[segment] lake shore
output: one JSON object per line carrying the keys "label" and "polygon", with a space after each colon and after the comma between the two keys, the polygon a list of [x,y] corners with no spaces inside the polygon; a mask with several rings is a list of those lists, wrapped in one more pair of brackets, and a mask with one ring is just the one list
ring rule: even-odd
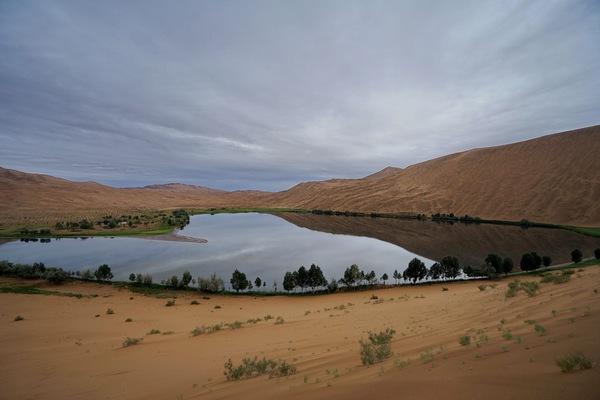
{"label": "lake shore", "polygon": [[[362,292],[347,292],[323,296],[277,296],[269,297],[206,295],[189,291],[167,291],[148,297],[116,286],[72,281],[59,287],[37,282],[40,289],[85,295],[89,297],[0,293],[0,358],[0,378],[6,398],[81,399],[252,398],[397,398],[399,394],[408,398],[437,399],[442,392],[445,398],[476,398],[595,399],[600,395],[596,380],[600,377],[600,338],[596,335],[600,320],[600,267],[589,267],[575,272],[566,284],[541,284],[538,294],[529,298],[523,291],[508,299],[504,294],[511,280],[459,282],[442,285],[405,286]],[[222,369],[229,358],[237,365],[244,357],[283,359],[297,367],[297,374],[284,378],[259,377],[237,382],[226,381]],[[369,368],[360,364],[358,340],[370,331],[379,331],[389,327],[396,330],[390,358]],[[570,374],[561,373],[555,359],[578,350],[595,362],[593,369]],[[192,337],[192,328],[241,321],[239,329],[225,327],[218,332]],[[31,281],[0,278],[0,285],[32,285]],[[125,337],[144,338],[140,344],[122,349]],[[470,334],[471,345],[460,346],[458,338]],[[521,281],[541,281],[537,276],[522,276]],[[538,331],[526,321],[533,321],[544,328]],[[169,298],[175,300],[175,306],[164,307]],[[282,317],[283,323],[275,324],[276,317]],[[482,283],[489,284],[483,291],[479,287]],[[25,318],[14,322],[16,314]],[[155,328],[160,334],[147,334]]]}

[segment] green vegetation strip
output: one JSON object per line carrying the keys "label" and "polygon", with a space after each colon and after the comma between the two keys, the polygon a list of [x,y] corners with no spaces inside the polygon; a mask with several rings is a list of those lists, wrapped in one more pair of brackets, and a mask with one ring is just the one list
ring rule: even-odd
{"label": "green vegetation strip", "polygon": [[85,298],[89,298],[98,297],[94,294],[90,295],[80,294],[82,293],[65,292],[49,290],[42,289],[31,286],[18,286],[7,284],[0,284],[0,293],[28,294],[33,295],[49,295],[67,297]]}

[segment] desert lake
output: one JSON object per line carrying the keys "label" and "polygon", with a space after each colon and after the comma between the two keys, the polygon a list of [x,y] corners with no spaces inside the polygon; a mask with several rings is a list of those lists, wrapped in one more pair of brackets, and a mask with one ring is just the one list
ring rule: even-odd
{"label": "desert lake", "polygon": [[171,241],[149,240],[139,237],[98,237],[47,239],[43,242],[11,241],[0,245],[0,260],[22,263],[44,262],[48,266],[58,266],[68,270],[94,269],[103,262],[110,265],[117,280],[126,280],[130,273],[150,273],[156,282],[189,269],[194,278],[215,273],[224,279],[227,285],[234,268],[244,272],[252,282],[257,276],[267,283],[265,290],[273,290],[274,281],[280,291],[284,272],[314,263],[322,267],[326,279],[340,278],[345,268],[356,263],[365,271],[374,270],[379,278],[384,273],[389,274],[391,283],[393,270],[403,271],[412,257],[420,257],[428,266],[447,255],[457,256],[462,265],[480,265],[488,253],[496,253],[503,257],[511,257],[517,266],[523,253],[531,251],[550,256],[554,263],[568,262],[571,249],[580,248],[586,257],[591,256],[593,249],[600,246],[600,239],[586,236],[566,230],[483,224],[441,223],[399,219],[333,216],[293,213],[272,214],[240,213],[191,216],[190,224],[179,233],[187,236],[206,239],[208,243],[191,243]]}

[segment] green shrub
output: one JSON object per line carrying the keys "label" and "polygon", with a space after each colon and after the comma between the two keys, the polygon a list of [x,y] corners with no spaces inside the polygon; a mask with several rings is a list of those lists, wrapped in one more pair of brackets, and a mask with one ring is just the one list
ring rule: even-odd
{"label": "green shrub", "polygon": [[509,330],[505,330],[504,332],[503,330],[502,337],[506,340],[512,340],[513,336],[511,332]]}
{"label": "green shrub", "polygon": [[127,322],[132,322],[133,321],[132,318],[128,318],[124,321]]}
{"label": "green shrub", "polygon": [[17,315],[16,317],[15,315],[14,321],[16,322],[24,320],[24,317],[20,316],[22,315]]}
{"label": "green shrub", "polygon": [[485,291],[485,290],[487,287],[487,285],[483,284],[481,285],[479,285],[478,288],[480,291]]}
{"label": "green shrub", "polygon": [[471,341],[471,337],[468,335],[464,335],[459,338],[459,342],[462,346],[466,346],[470,345]]}
{"label": "green shrub", "polygon": [[191,305],[199,305],[200,303],[196,300],[192,300],[190,304]]}
{"label": "green shrub", "polygon": [[195,327],[191,332],[192,336],[197,336],[203,334],[209,334],[214,333],[223,329],[224,324],[223,323],[219,323],[211,326],[207,326]]}
{"label": "green shrub", "polygon": [[272,315],[268,314],[264,316],[264,320],[267,321],[274,318]]}
{"label": "green shrub", "polygon": [[232,381],[250,378],[263,375],[269,375],[269,377],[281,377],[295,374],[297,371],[296,367],[290,364],[285,361],[268,359],[264,358],[260,359],[256,358],[244,358],[239,366],[234,366],[230,358],[224,365],[225,370],[224,373],[228,381]]}
{"label": "green shrub", "polygon": [[579,370],[592,369],[592,362],[586,357],[581,353],[576,353],[557,359],[556,362],[560,368],[563,373],[570,373]]}
{"label": "green shrub", "polygon": [[114,311],[110,308],[109,307],[106,311],[107,316],[108,315],[110,315],[114,314]]}
{"label": "green shrub", "polygon": [[275,325],[279,325],[284,323],[284,319],[280,316],[278,316],[275,321]]}
{"label": "green shrub", "polygon": [[139,344],[143,341],[143,338],[135,338],[127,337],[123,342],[122,347],[127,347]]}
{"label": "green shrub", "polygon": [[156,329],[152,329],[146,334],[149,335],[154,335],[162,333],[159,331],[161,330]]}
{"label": "green shrub", "polygon": [[165,305],[166,307],[170,307],[175,306],[175,300],[168,300],[166,304]]}
{"label": "green shrub", "polygon": [[371,365],[375,363],[380,362],[391,356],[391,341],[396,331],[388,327],[386,330],[378,333],[369,332],[368,342],[362,339],[359,341],[360,347],[360,354],[363,365]]}
{"label": "green shrub", "polygon": [[244,324],[240,321],[235,321],[231,323],[227,323],[226,326],[230,329],[238,329],[242,327],[243,325]]}
{"label": "green shrub", "polygon": [[541,325],[536,323],[535,325],[534,323],[534,329],[536,333],[540,336],[542,336],[546,334],[546,329]]}

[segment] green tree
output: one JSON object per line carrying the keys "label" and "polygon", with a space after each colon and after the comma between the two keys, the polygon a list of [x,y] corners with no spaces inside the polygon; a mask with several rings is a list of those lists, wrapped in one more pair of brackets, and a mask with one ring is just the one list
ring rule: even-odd
{"label": "green tree", "polygon": [[502,264],[502,271],[504,274],[508,274],[509,273],[513,270],[514,266],[513,261],[512,259],[507,257],[508,258],[504,258]]}
{"label": "green tree", "polygon": [[443,276],[443,267],[438,263],[434,263],[430,268],[428,272],[428,277],[434,280],[438,280],[439,278]]}
{"label": "green tree", "polygon": [[578,249],[574,249],[571,253],[571,258],[574,263],[578,263],[583,260],[583,255],[581,251]]}
{"label": "green tree", "polygon": [[594,254],[596,259],[600,259],[600,248],[596,248],[594,251]]}
{"label": "green tree", "polygon": [[526,253],[522,256],[520,264],[522,271],[529,271],[539,269],[542,264],[542,257],[535,252],[529,252],[531,253]]}
{"label": "green tree", "polygon": [[376,273],[372,270],[367,274],[365,275],[365,279],[369,285],[374,285],[376,280]]}
{"label": "green tree", "polygon": [[255,280],[255,284],[256,288],[260,289],[260,288],[262,285],[262,281],[260,277],[257,277]]}
{"label": "green tree", "polygon": [[302,290],[303,291],[305,287],[309,285],[308,279],[309,281],[308,272],[304,266],[302,266],[298,269],[297,274],[296,283]]}
{"label": "green tree", "polygon": [[188,287],[192,279],[191,273],[189,271],[185,271],[182,276],[181,282],[181,286],[186,287]]}
{"label": "green tree", "polygon": [[394,270],[393,275],[392,275],[395,280],[395,284],[399,283],[398,282],[398,278],[399,279],[401,278],[401,274],[399,274],[397,270]]}
{"label": "green tree", "polygon": [[313,263],[308,271],[307,277],[308,285],[312,288],[313,292],[315,288],[325,286],[327,285],[327,281],[324,277],[323,273],[320,267],[314,264]]}
{"label": "green tree", "polygon": [[416,258],[410,261],[408,267],[404,272],[402,277],[406,280],[412,280],[413,283],[416,283],[417,280],[421,280],[426,277],[428,271],[424,263],[420,259]]}
{"label": "green tree", "polygon": [[381,278],[384,283],[385,286],[386,284],[386,282],[389,278],[387,273],[384,273],[381,277]]}
{"label": "green tree", "polygon": [[236,270],[232,273],[232,277],[230,280],[233,289],[237,292],[241,290],[245,290],[248,286],[248,281],[246,276],[245,273],[240,272],[239,270],[235,269]]}
{"label": "green tree", "polygon": [[134,282],[136,279],[136,275],[134,273],[130,273],[129,277],[129,281]]}
{"label": "green tree", "polygon": [[177,276],[175,275],[173,275],[167,282],[168,285],[173,287],[176,288],[179,286],[179,280]]}
{"label": "green tree", "polygon": [[345,270],[344,275],[344,276],[340,281],[340,282],[349,287],[351,287],[355,285],[358,281],[360,277],[360,272],[359,267],[355,264],[353,264]]}
{"label": "green tree", "polygon": [[502,265],[503,261],[501,257],[496,254],[488,254],[486,258],[485,259],[486,266],[489,268],[493,268],[497,274],[503,272],[502,267]]}
{"label": "green tree", "polygon": [[284,290],[288,291],[288,292],[292,290],[296,287],[296,280],[294,274],[290,272],[286,272],[284,276],[283,285]]}
{"label": "green tree", "polygon": [[550,266],[552,262],[552,261],[551,257],[547,256],[543,256],[542,259],[542,264],[546,267]]}
{"label": "green tree", "polygon": [[103,281],[110,280],[113,278],[113,273],[112,275],[111,268],[106,264],[101,264],[97,269],[94,274],[97,280]]}
{"label": "green tree", "polygon": [[453,279],[457,277],[460,273],[461,268],[460,267],[459,262],[457,258],[453,256],[447,256],[442,259],[440,263],[442,267],[443,273],[443,277],[446,279]]}

